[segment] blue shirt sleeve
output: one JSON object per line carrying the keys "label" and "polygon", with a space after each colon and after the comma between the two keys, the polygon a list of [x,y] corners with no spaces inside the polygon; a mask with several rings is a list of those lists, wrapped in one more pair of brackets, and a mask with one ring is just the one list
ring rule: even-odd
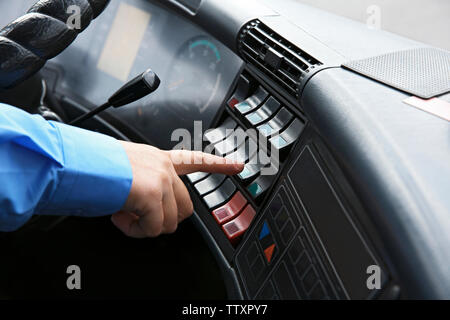
{"label": "blue shirt sleeve", "polygon": [[92,217],[113,214],[122,208],[128,196],[132,181],[132,171],[127,155],[118,141],[105,135],[46,120],[38,115],[31,115],[17,108],[0,104],[0,231],[13,231],[24,225],[33,214],[46,215],[70,215]]}

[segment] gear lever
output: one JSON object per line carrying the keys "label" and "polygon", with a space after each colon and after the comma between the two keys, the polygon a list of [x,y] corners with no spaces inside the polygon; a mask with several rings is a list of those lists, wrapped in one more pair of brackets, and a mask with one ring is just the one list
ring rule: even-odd
{"label": "gear lever", "polygon": [[127,83],[111,96],[106,103],[79,117],[69,122],[69,125],[78,125],[82,122],[93,117],[99,113],[111,107],[118,108],[136,101],[156,91],[160,84],[160,79],[150,68],[138,76]]}

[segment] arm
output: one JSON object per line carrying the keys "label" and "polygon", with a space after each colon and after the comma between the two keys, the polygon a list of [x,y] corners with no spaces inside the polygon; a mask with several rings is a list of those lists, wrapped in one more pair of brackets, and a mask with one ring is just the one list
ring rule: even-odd
{"label": "arm", "polygon": [[163,151],[150,146],[119,141],[104,135],[54,122],[49,122],[36,115],[31,115],[19,109],[0,104],[0,231],[13,231],[21,227],[33,214],[52,215],[72,215],[89,217],[111,215],[113,223],[128,236],[141,238],[157,236],[162,233],[170,233],[175,231],[178,224],[193,212],[192,203],[187,190],[179,176],[198,171],[237,174],[243,169],[243,164],[236,164],[222,158],[198,152],[182,151]]}
{"label": "arm", "polygon": [[183,150],[173,151],[163,151],[150,146],[125,142],[121,142],[126,150],[132,166],[134,178],[130,194],[122,211],[113,215],[112,220],[115,225],[128,236],[139,238],[150,237],[155,237],[163,233],[173,233],[177,228],[178,224],[193,213],[193,205],[186,187],[178,176],[199,171],[232,175],[239,173],[243,170],[245,164],[235,163],[228,159],[200,152],[195,152]]}
{"label": "arm", "polygon": [[126,201],[131,187],[132,179],[132,170],[127,156],[123,148],[117,140],[104,135],[46,120],[37,115],[31,115],[17,108],[0,104],[0,231],[13,231],[24,225],[33,214],[59,215],[96,216],[108,215],[120,210]]}

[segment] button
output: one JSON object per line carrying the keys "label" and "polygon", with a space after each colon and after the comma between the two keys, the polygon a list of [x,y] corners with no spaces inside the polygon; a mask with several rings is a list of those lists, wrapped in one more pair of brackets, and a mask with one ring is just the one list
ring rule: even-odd
{"label": "button", "polygon": [[241,180],[246,181],[256,178],[262,171],[267,175],[274,175],[278,173],[278,169],[277,160],[267,155],[266,151],[260,150],[257,154],[253,156],[245,166],[244,169],[238,176]]}
{"label": "button", "polygon": [[280,111],[276,114],[274,118],[268,122],[262,125],[257,128],[260,133],[266,137],[272,136],[273,135],[277,133],[287,126],[288,123],[292,120],[293,116],[285,107],[282,107]]}
{"label": "button", "polygon": [[282,132],[281,136],[289,143],[298,139],[300,135],[304,128],[304,124],[298,119],[295,119],[284,132]]}
{"label": "button", "polygon": [[252,196],[255,198],[260,195],[263,191],[262,187],[256,182],[255,182],[249,186],[248,189]]}
{"label": "button", "polygon": [[236,191],[236,187],[233,182],[229,179],[226,179],[225,181],[218,189],[207,195],[203,198],[209,209],[212,209],[217,207],[223,204],[229,200],[235,192]]}
{"label": "button", "polygon": [[256,261],[259,255],[259,250],[257,246],[256,242],[252,242],[250,246],[246,252],[245,257],[246,255],[247,265],[250,266],[251,266],[256,263]]}
{"label": "button", "polygon": [[277,131],[268,123],[265,123],[257,128],[260,133],[265,137],[268,137],[272,135],[272,134]]}
{"label": "button", "polygon": [[217,222],[221,225],[235,218],[241,211],[247,203],[247,201],[241,192],[237,192],[228,203],[221,207],[213,211],[213,215]]}
{"label": "button", "polygon": [[318,278],[314,267],[311,267],[308,271],[304,277],[302,283],[303,281],[304,288],[305,288],[307,292],[309,292],[311,291],[318,280]]}
{"label": "button", "polygon": [[263,151],[258,152],[258,153],[251,157],[249,161],[245,166],[243,170],[238,176],[241,180],[246,181],[250,181],[248,180],[255,179],[260,173],[262,168],[266,166],[266,165],[270,163],[270,158],[266,156],[265,156]]}
{"label": "button", "polygon": [[261,199],[263,194],[269,189],[272,184],[273,181],[275,176],[264,175],[259,177],[247,187],[248,190],[251,195],[254,199]]}
{"label": "button", "polygon": [[263,106],[254,112],[247,115],[246,117],[249,122],[253,125],[257,125],[265,121],[270,118],[277,112],[280,107],[280,104],[275,98],[271,97],[263,104]]}
{"label": "button", "polygon": [[238,174],[239,178],[242,180],[248,180],[255,177],[259,174],[260,170],[259,166],[247,164],[244,168],[242,172]]}
{"label": "button", "polygon": [[311,264],[311,261],[307,252],[305,251],[303,251],[299,261],[296,264],[296,269],[299,276],[299,278],[301,278],[305,275],[306,271],[310,268]]}
{"label": "button", "polygon": [[242,145],[245,141],[246,136],[245,131],[238,127],[233,133],[224,140],[216,144],[214,147],[216,153],[215,154],[222,157],[232,152],[237,148]]}
{"label": "button", "polygon": [[209,173],[201,172],[194,172],[196,173],[188,174],[187,176],[188,180],[193,184],[205,178],[209,175]]}
{"label": "button", "polygon": [[281,133],[281,134],[270,139],[272,146],[279,150],[286,149],[286,148],[291,146],[299,137],[302,131],[303,131],[304,125],[299,119],[295,119],[289,126],[286,130]]}
{"label": "button", "polygon": [[304,250],[303,246],[299,238],[296,238],[293,242],[291,246],[288,251],[289,256],[291,260],[294,264],[296,264]]}
{"label": "button", "polygon": [[292,238],[295,232],[294,226],[292,222],[289,220],[288,222],[281,232],[281,236],[283,240],[284,244],[286,244],[287,245]]}
{"label": "button", "polygon": [[285,209],[279,211],[274,220],[275,220],[278,230],[282,230],[285,225],[290,219]]}
{"label": "button", "polygon": [[274,288],[272,281],[268,281],[261,290],[258,294],[256,298],[258,300],[278,300],[279,298]]}
{"label": "button", "polygon": [[279,136],[275,136],[271,141],[271,142],[277,149],[281,149],[287,145],[288,144],[286,140],[283,137]]}
{"label": "button", "polygon": [[276,287],[277,287],[281,297],[281,299],[289,300],[298,299],[298,296],[292,280],[292,276],[288,270],[285,262],[283,261],[278,265],[277,269],[273,272],[272,277]]}
{"label": "button", "polygon": [[235,105],[235,110],[237,110],[240,114],[244,115],[258,108],[268,96],[268,92],[263,88],[261,86],[256,90],[255,94],[248,98],[244,101],[240,103]]}
{"label": "button", "polygon": [[211,175],[205,179],[199,182],[194,185],[195,188],[201,196],[202,196],[218,188],[220,185],[225,179],[225,175],[221,174],[213,174]]}
{"label": "button", "polygon": [[235,109],[239,111],[242,114],[250,112],[252,109],[252,107],[249,102],[245,101],[244,101],[240,103],[236,105],[235,104]]}
{"label": "button", "polygon": [[233,220],[223,225],[222,228],[228,238],[233,244],[237,244],[242,235],[246,232],[256,214],[255,211],[251,205],[247,205],[247,206],[239,216]]}
{"label": "button", "polygon": [[269,206],[269,209],[272,215],[273,216],[277,216],[282,208],[283,208],[283,201],[280,195],[280,193],[278,193],[272,200]]}
{"label": "button", "polygon": [[234,109],[235,105],[239,103],[240,101],[236,98],[234,97],[230,99],[228,103],[228,106],[232,109]]}
{"label": "button", "polygon": [[259,279],[261,276],[264,270],[264,262],[261,256],[258,256],[256,262],[250,266],[250,270],[252,275],[253,275],[254,279]]}
{"label": "button", "polygon": [[240,146],[236,151],[226,156],[227,159],[230,159],[236,162],[245,163],[249,161],[256,153],[258,147],[256,143],[253,139],[249,138],[250,139],[247,139],[245,143]]}
{"label": "button", "polygon": [[246,117],[249,122],[254,125],[259,123],[263,121],[264,120],[261,116],[261,115],[255,112],[248,115]]}
{"label": "button", "polygon": [[321,282],[318,282],[317,284],[309,295],[310,299],[313,300],[326,300],[327,298],[326,291],[325,291]]}
{"label": "button", "polygon": [[205,134],[205,138],[212,144],[218,143],[219,142],[225,139],[232,134],[234,130],[237,126],[237,123],[231,118],[227,118],[221,126],[217,128],[212,130],[208,130]]}

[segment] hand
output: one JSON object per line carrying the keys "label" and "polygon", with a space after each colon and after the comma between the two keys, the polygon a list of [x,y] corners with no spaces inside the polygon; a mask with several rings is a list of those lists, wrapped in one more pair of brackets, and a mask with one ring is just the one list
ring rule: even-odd
{"label": "hand", "polygon": [[223,158],[199,152],[185,151],[163,151],[151,146],[121,141],[131,164],[133,175],[132,187],[126,203],[122,211],[113,215],[112,220],[113,224],[128,236],[138,238],[155,237],[162,234],[175,232],[179,223],[188,217],[193,213],[193,205],[186,187],[179,176],[199,171],[232,175],[239,173],[243,170],[244,164],[237,164]]}

